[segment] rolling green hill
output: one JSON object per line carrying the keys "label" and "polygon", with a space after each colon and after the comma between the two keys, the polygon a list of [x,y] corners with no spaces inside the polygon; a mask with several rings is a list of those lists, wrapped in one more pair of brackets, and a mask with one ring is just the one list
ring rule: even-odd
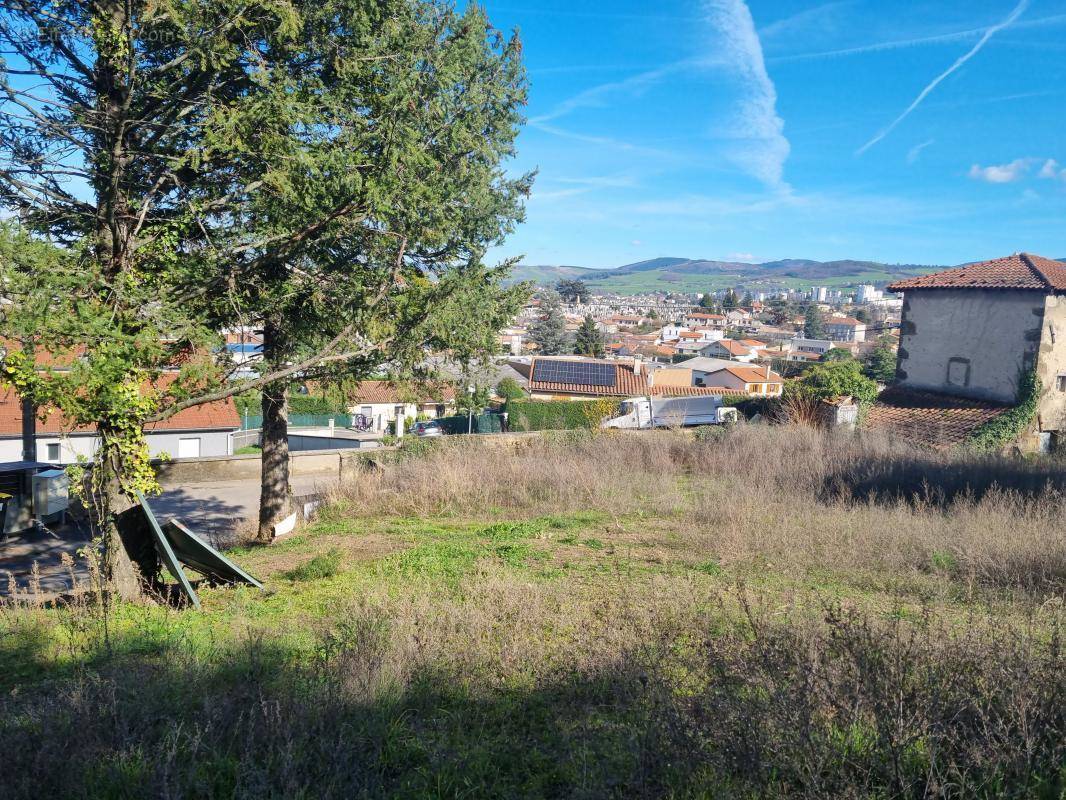
{"label": "rolling green hill", "polygon": [[592,269],[573,266],[546,266],[518,265],[513,274],[513,281],[528,280],[540,286],[549,286],[564,278],[579,278],[598,290],[626,294],[655,291],[692,292],[714,290],[737,286],[754,289],[795,288],[817,285],[835,287],[866,283],[881,284],[902,277],[936,271],[943,268],[938,266],[903,264],[892,265],[866,261],[842,260],[823,262],[804,259],[789,259],[758,264],[740,262],[664,257],[624,265],[613,269]]}

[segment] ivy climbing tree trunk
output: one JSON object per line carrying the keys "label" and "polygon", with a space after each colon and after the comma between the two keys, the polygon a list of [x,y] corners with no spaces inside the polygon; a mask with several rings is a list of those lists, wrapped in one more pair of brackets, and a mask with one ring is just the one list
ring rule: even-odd
{"label": "ivy climbing tree trunk", "polygon": [[[264,385],[262,393],[262,410],[261,445],[262,473],[258,539],[268,542],[273,538],[273,528],[290,513],[291,499],[290,476],[290,458],[288,442],[288,402],[289,384],[286,379]],[[285,351],[283,323],[272,319],[264,325],[263,348],[263,360],[267,370],[276,369]]]}

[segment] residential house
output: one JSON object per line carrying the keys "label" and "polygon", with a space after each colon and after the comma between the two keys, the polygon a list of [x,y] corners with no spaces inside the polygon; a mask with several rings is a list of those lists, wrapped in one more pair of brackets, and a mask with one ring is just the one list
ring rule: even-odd
{"label": "residential house", "polygon": [[[233,399],[228,399],[185,409],[163,421],[146,426],[146,439],[152,458],[167,456],[177,458],[232,455],[233,451],[233,434],[240,429],[240,422]],[[72,464],[83,458],[89,460],[94,457],[100,443],[96,429],[76,427],[58,411],[45,412],[44,417],[38,416],[36,428],[37,461],[58,464]],[[20,400],[12,390],[0,394],[0,462],[22,461],[22,408]]]}
{"label": "residential house", "polygon": [[409,422],[421,417],[436,418],[446,416],[455,409],[455,390],[453,384],[442,382],[427,382],[408,384],[384,380],[366,380],[358,383],[351,395],[349,413],[353,415],[362,415],[370,420],[374,431],[383,431],[401,415]]}
{"label": "residential house", "polygon": [[788,361],[806,362],[819,360],[822,356],[834,347],[834,341],[822,339],[808,339],[800,337],[796,337],[789,341]]}
{"label": "residential house", "polygon": [[703,377],[703,385],[711,389],[724,388],[742,392],[754,396],[779,397],[783,392],[783,377],[772,371],[769,366],[757,367],[736,363],[732,363],[708,373]]}
{"label": "residential house", "polygon": [[[1035,420],[1020,444],[1022,449],[1046,449],[1063,441],[1066,430],[1066,264],[1024,252],[1010,256],[895,282],[887,289],[904,294],[897,364],[897,391],[968,399],[973,407],[987,410],[987,404],[996,404],[1002,410],[1016,403],[1023,375],[1033,369],[1042,387]],[[906,424],[896,419],[895,430]],[[906,409],[903,399],[896,404]]]}
{"label": "residential house", "polygon": [[749,363],[755,360],[758,355],[758,348],[745,344],[741,341],[730,339],[723,339],[705,346],[699,353],[705,357],[725,359]]}
{"label": "residential house", "polygon": [[670,382],[659,383],[658,376],[673,371],[669,368],[661,368],[650,374],[642,359],[637,358],[630,362],[558,357],[537,357],[528,365],[514,365],[516,369],[524,367],[529,370],[528,390],[532,399],[553,400],[584,400],[601,397],[622,398],[649,395],[683,396],[698,395],[709,395],[741,392],[726,387],[716,390],[686,385],[674,385]]}
{"label": "residential house", "polygon": [[825,321],[826,337],[835,342],[865,342],[866,324],[856,319],[848,317],[829,316]]}
{"label": "residential house", "polygon": [[698,327],[724,328],[727,327],[727,319],[725,315],[702,312],[690,312],[684,320],[686,325],[691,328]]}

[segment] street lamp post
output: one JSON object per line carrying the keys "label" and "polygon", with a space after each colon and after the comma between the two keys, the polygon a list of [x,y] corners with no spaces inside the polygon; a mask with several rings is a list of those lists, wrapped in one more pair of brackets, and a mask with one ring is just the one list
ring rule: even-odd
{"label": "street lamp post", "polygon": [[468,414],[468,435],[472,434],[472,425],[473,407],[474,395],[476,390],[474,384],[469,384],[467,390],[469,395]]}

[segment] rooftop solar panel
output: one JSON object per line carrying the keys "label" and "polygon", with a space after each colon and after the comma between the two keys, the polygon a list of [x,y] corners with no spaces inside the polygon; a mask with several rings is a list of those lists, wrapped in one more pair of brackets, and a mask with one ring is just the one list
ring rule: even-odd
{"label": "rooftop solar panel", "polygon": [[533,379],[542,382],[571,384],[588,386],[611,387],[616,386],[616,368],[614,364],[598,362],[590,362],[538,359],[535,363]]}

